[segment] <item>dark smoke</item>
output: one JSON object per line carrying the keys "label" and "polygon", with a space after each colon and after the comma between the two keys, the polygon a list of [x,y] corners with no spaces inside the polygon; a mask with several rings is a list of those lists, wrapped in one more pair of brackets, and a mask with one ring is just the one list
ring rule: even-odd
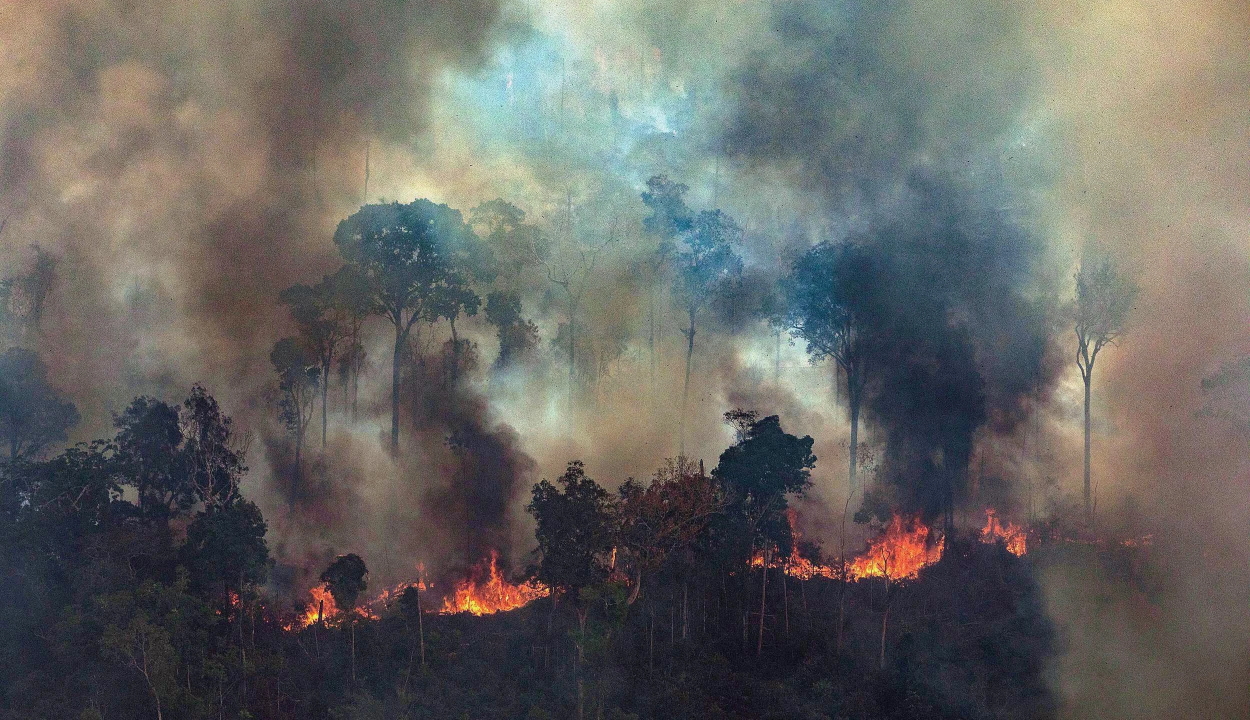
{"label": "dark smoke", "polygon": [[[780,168],[798,185],[823,198],[827,214],[849,218],[849,238],[868,253],[874,277],[860,303],[869,310],[867,421],[886,443],[880,476],[891,490],[865,499],[865,510],[887,515],[892,510],[919,511],[932,518],[963,499],[983,426],[993,434],[1010,434],[1026,416],[1032,397],[1050,387],[1058,372],[1051,346],[1055,290],[1038,281],[1049,249],[1012,213],[1011,188],[1002,188],[1004,159],[994,151],[1010,133],[1031,82],[1022,68],[974,41],[947,53],[902,42],[906,28],[922,15],[910,3],[797,3],[778,5],[772,23],[781,51],[755,54],[737,81],[738,99],[724,138],[728,152],[752,164]],[[980,82],[961,85],[959,73],[977,51],[988,52]],[[988,12],[987,22],[1010,26],[1009,12]],[[938,36],[956,31],[941,22],[932,29]]]}

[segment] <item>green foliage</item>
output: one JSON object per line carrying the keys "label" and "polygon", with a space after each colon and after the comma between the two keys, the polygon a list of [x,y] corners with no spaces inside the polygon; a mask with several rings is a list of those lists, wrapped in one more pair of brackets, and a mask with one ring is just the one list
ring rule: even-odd
{"label": "green foliage", "polygon": [[367,205],[339,224],[333,239],[343,257],[354,266],[369,289],[374,313],[384,316],[396,327],[397,332],[405,333],[418,320],[433,322],[440,318],[450,318],[462,311],[470,315],[476,312],[479,300],[468,285],[472,278],[489,278],[489,263],[485,249],[458,212],[446,206],[421,199],[402,205],[398,203]]}

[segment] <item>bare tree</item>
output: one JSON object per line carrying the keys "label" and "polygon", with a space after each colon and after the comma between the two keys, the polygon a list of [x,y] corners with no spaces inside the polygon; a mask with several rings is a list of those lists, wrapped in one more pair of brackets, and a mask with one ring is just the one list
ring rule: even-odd
{"label": "bare tree", "polygon": [[1091,484],[1091,382],[1095,362],[1100,351],[1109,344],[1113,344],[1123,334],[1126,322],[1139,290],[1135,283],[1121,274],[1112,261],[1105,259],[1094,261],[1087,259],[1082,262],[1076,277],[1076,294],[1075,332],[1077,339],[1077,363],[1084,385],[1084,508],[1087,521],[1092,521]]}

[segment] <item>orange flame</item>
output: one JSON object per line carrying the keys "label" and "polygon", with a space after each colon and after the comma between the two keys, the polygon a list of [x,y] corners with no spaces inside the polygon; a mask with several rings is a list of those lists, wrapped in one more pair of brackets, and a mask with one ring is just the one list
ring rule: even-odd
{"label": "orange flame", "polygon": [[451,595],[446,598],[440,611],[443,615],[467,612],[477,616],[514,610],[548,594],[548,589],[533,581],[520,584],[511,584],[504,579],[497,568],[497,553],[492,550],[488,565],[484,563],[478,565],[469,578],[457,582]]}
{"label": "orange flame", "polygon": [[849,579],[858,580],[869,577],[883,577],[889,580],[899,580],[916,577],[922,568],[940,559],[944,548],[944,538],[938,537],[936,542],[930,543],[931,529],[916,517],[905,521],[901,516],[895,515],[882,534],[870,541],[868,550],[848,564],[845,571]]}
{"label": "orange flame", "polygon": [[986,508],[987,519],[986,524],[981,531],[981,541],[987,543],[993,543],[1001,540],[1005,545],[1007,550],[1017,556],[1023,556],[1027,549],[1027,535],[1024,529],[1009,521],[1006,526],[1003,526],[993,508]]}

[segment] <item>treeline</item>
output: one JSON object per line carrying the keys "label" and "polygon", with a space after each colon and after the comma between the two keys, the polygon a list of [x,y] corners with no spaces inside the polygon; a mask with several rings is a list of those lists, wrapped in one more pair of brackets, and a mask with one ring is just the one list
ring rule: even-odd
{"label": "treeline", "polygon": [[[6,592],[0,595],[0,718],[526,718],[793,717],[814,718],[1045,717],[1051,705],[1040,674],[1051,643],[1026,562],[997,547],[950,537],[945,557],[913,583],[792,577],[779,561],[797,552],[787,504],[810,482],[812,439],[785,433],[776,417],[730,412],[738,437],[711,471],[679,457],[646,481],[629,480],[610,493],[574,461],[558,479],[535,484],[528,508],[536,520],[537,553],[530,574],[553,592],[519,611],[486,618],[429,614],[438,601],[410,589],[371,614],[302,626],[299,607],[264,590],[270,564],[261,512],[239,492],[247,444],[212,397],[197,385],[181,405],[141,396],[116,416],[114,437],[77,446],[44,460],[27,456],[3,464],[0,540]],[[346,554],[320,576],[341,608],[351,608],[370,590],[365,559]],[[819,561],[819,549],[807,545],[800,553]]]}

